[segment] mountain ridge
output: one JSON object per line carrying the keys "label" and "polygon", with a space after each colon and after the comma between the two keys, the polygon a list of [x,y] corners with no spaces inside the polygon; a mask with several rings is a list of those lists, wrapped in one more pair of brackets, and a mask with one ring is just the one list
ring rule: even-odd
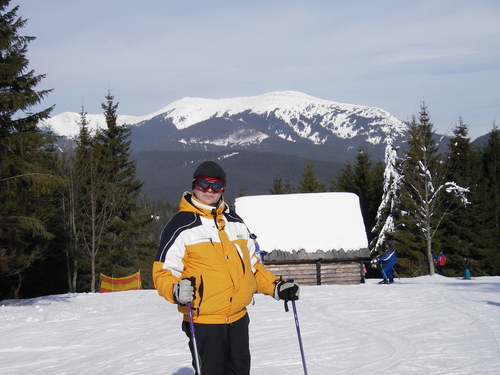
{"label": "mountain ridge", "polygon": [[[182,130],[212,118],[227,118],[238,120],[241,114],[260,116],[269,119],[280,120],[291,128],[293,132],[285,133],[275,126],[270,127],[277,136],[293,141],[298,137],[308,139],[317,145],[326,142],[326,136],[331,134],[340,138],[351,138],[361,134],[366,135],[369,142],[374,143],[381,142],[380,134],[374,134],[374,128],[379,127],[385,134],[390,130],[399,135],[403,133],[407,128],[406,124],[380,108],[334,102],[317,98],[295,91],[277,91],[256,96],[224,99],[182,98],[151,114],[143,116],[118,115],[118,122],[133,127],[140,127],[146,125],[152,120],[172,124],[178,130]],[[77,123],[80,118],[80,113],[65,112],[42,122],[41,127],[45,129],[50,129],[58,135],[69,137],[77,137],[79,129]],[[86,114],[91,129],[105,126],[104,115]],[[359,119],[371,119],[371,129],[365,129],[363,125],[368,125],[366,121],[361,126],[357,126]],[[318,128],[325,128],[329,134],[318,135]]]}
{"label": "mountain ridge", "polygon": [[[276,174],[288,179],[292,185],[298,186],[306,163],[311,163],[315,167],[318,179],[328,185],[332,178],[346,162],[353,161],[360,147],[364,147],[374,160],[383,160],[386,144],[390,141],[395,147],[402,146],[408,124],[379,108],[328,101],[294,91],[278,91],[250,97],[222,99],[182,98],[149,115],[137,116],[118,115],[118,124],[130,126],[131,156],[137,160],[137,177],[144,181],[143,194],[175,203],[184,189],[190,188],[189,166],[194,170],[193,164],[209,159],[218,160],[223,163],[233,186],[240,190],[228,189],[227,194],[230,200],[236,198],[243,188],[247,195],[268,194]],[[48,119],[40,127],[51,130],[56,134],[71,139],[78,135],[80,114],[67,112]],[[90,130],[105,126],[104,115],[86,115]]]}

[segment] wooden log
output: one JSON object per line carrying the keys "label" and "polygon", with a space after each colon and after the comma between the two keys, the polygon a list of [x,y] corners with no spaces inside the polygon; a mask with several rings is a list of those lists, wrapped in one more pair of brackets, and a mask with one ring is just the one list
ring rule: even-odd
{"label": "wooden log", "polygon": [[306,285],[348,284],[360,284],[362,277],[362,265],[361,261],[333,261],[317,260],[313,262],[309,260],[300,262],[295,260],[290,263],[282,262],[272,262],[265,267],[277,276],[281,276],[284,280],[292,278],[301,284]]}

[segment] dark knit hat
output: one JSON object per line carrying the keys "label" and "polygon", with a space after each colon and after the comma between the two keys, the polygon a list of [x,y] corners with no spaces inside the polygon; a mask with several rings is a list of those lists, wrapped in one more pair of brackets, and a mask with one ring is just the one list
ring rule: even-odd
{"label": "dark knit hat", "polygon": [[193,175],[193,180],[200,176],[202,176],[222,179],[226,180],[226,174],[220,165],[213,161],[205,161],[200,164],[195,171]]}

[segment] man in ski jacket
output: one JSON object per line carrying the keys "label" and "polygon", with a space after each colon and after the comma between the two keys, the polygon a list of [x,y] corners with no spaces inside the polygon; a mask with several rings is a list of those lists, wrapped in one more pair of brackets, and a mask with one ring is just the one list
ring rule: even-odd
{"label": "man in ski jacket", "polygon": [[382,269],[381,271],[383,279],[381,283],[385,284],[389,284],[394,282],[393,276],[393,272],[392,270],[395,264],[396,264],[397,256],[396,252],[393,246],[388,239],[385,243],[386,249],[385,253],[379,258],[379,262],[382,264]]}
{"label": "man in ski jacket", "polygon": [[440,251],[438,256],[436,260],[438,271],[439,274],[444,276],[444,267],[446,263],[447,258],[446,257],[442,251]]}
{"label": "man in ski jacket", "polygon": [[189,345],[195,369],[197,365],[193,343],[187,304],[192,305],[194,327],[201,371],[203,375],[250,374],[250,358],[248,328],[249,321],[246,306],[251,303],[255,291],[285,300],[298,300],[300,287],[293,280],[281,281],[263,266],[255,250],[255,246],[248,229],[241,218],[227,206],[222,196],[226,185],[226,174],[220,165],[212,161],[207,161],[200,164],[193,175],[192,192],[185,192],[181,200],[179,211],[167,224],[162,232],[159,247],[153,266],[153,281],[158,293],[170,302],[178,304],[178,310],[184,315],[182,329],[190,339]]}

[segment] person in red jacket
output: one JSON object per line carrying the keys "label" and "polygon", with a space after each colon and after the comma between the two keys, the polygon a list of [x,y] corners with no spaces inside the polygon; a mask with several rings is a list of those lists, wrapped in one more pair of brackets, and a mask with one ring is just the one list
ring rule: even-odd
{"label": "person in red jacket", "polygon": [[[193,175],[192,192],[185,192],[180,202],[179,211],[166,225],[162,232],[157,254],[153,266],[153,281],[158,293],[170,302],[178,304],[178,309],[183,315],[182,328],[190,340],[189,344],[195,369],[200,365],[200,371],[203,375],[250,374],[249,321],[246,306],[251,303],[255,292],[272,296],[279,300],[297,300],[299,296],[299,285],[292,280],[282,281],[265,268],[255,250],[255,244],[243,220],[224,202],[223,193],[226,186],[226,174],[220,165],[213,161],[205,161],[198,166]],[[187,304],[192,306],[198,360],[195,356]]]}
{"label": "person in red jacket", "polygon": [[446,262],[447,258],[446,257],[442,251],[440,251],[438,256],[436,260],[438,271],[439,274],[444,276],[444,269]]}

